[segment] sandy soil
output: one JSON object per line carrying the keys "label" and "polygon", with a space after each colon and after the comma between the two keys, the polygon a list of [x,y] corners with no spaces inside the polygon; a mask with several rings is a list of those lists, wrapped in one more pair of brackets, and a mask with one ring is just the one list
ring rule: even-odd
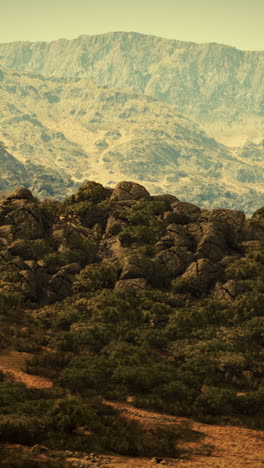
{"label": "sandy soil", "polygon": [[[129,417],[139,420],[145,425],[151,426],[154,423],[164,423],[175,426],[185,425],[189,426],[193,430],[199,432],[203,437],[196,442],[188,442],[180,441],[178,445],[189,452],[188,460],[167,460],[167,465],[173,467],[177,466],[199,468],[207,467],[214,468],[240,468],[245,467],[260,468],[264,467],[264,431],[257,431],[239,427],[227,426],[214,426],[196,422],[186,418],[180,418],[134,408],[132,406],[112,403],[108,403],[116,407]],[[108,466],[112,468],[126,467],[143,468],[156,465],[145,459],[131,459],[122,457],[118,457],[111,462]]]}

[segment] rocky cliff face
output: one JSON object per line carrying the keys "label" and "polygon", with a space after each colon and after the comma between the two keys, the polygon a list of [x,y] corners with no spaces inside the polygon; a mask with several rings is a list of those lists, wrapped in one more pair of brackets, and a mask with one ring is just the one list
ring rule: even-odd
{"label": "rocky cliff face", "polygon": [[[25,182],[25,178],[21,178],[19,185],[23,182],[34,191],[35,195],[45,196],[50,195],[63,197],[73,186],[72,179],[79,184],[86,180],[96,180],[106,185],[113,186],[121,180],[128,178],[145,184],[151,193],[171,192],[185,200],[207,206],[243,209],[247,213],[252,213],[256,208],[264,203],[263,194],[263,160],[253,160],[252,151],[247,159],[211,138],[195,123],[177,112],[176,107],[169,107],[150,97],[131,92],[119,91],[112,88],[99,87],[85,80],[67,81],[60,79],[50,79],[6,70],[2,70],[1,92],[0,137],[6,144],[11,152],[33,175],[34,184]],[[252,145],[260,152],[262,147]],[[39,182],[35,176],[39,170]],[[43,177],[43,165],[45,169]]]}
{"label": "rocky cliff face", "polygon": [[22,43],[0,44],[0,64],[5,67],[27,72],[72,79],[85,77],[97,84],[133,91],[151,96],[168,104],[177,106],[178,110],[206,125],[211,134],[226,141],[235,142],[263,136],[263,118],[264,114],[263,89],[264,52],[244,51],[218,44],[198,44],[164,39],[157,37],[133,33],[124,33],[120,32],[93,36],[82,36],[70,41],[63,39],[49,43]]}

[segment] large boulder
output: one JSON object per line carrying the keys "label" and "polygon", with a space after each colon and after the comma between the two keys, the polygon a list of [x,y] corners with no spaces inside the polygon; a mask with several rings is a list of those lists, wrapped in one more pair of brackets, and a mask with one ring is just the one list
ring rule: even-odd
{"label": "large boulder", "polygon": [[24,187],[20,187],[15,190],[7,197],[6,196],[6,200],[12,201],[13,200],[25,200],[34,201],[34,198],[30,190]]}
{"label": "large boulder", "polygon": [[187,280],[193,285],[200,289],[201,292],[204,293],[208,292],[213,286],[217,280],[221,277],[223,273],[223,269],[220,265],[212,263],[209,259],[199,259],[198,260],[190,264],[186,271],[183,273],[182,278]]}
{"label": "large boulder", "polygon": [[243,234],[245,223],[245,214],[241,211],[226,209],[214,209],[211,211],[206,211],[202,212],[198,220],[199,223],[203,223],[212,222],[218,224],[219,228],[227,232],[228,232],[229,244],[235,247],[241,239]]}
{"label": "large boulder", "polygon": [[148,191],[142,186],[136,183],[132,182],[128,182],[124,181],[125,182],[120,182],[115,188],[110,198],[110,200],[114,201],[131,200],[138,200],[144,198],[150,198],[150,195]]}
{"label": "large boulder", "polygon": [[88,241],[86,242],[95,243],[95,234],[93,230],[71,222],[67,222],[63,219],[60,223],[56,223],[53,227],[52,232],[52,237],[54,241],[57,248],[67,247],[72,248],[79,248],[83,242]]}
{"label": "large boulder", "polygon": [[150,279],[153,275],[154,269],[153,263],[151,259],[143,255],[137,254],[133,254],[124,259],[123,267],[121,272],[120,279],[125,280],[123,279],[142,278],[146,278]]}
{"label": "large boulder", "polygon": [[200,224],[201,230],[201,236],[198,242],[197,247],[197,258],[207,258],[214,262],[216,262],[222,259],[228,249],[228,242],[227,244],[229,230],[225,223],[220,225],[215,222],[208,222]]}
{"label": "large boulder", "polygon": [[180,224],[184,225],[187,224],[195,222],[198,218],[201,212],[201,209],[195,205],[191,203],[185,202],[180,202],[180,201],[172,204],[171,206],[173,210],[173,214],[169,215],[170,214],[167,214],[168,218],[167,222],[171,223]]}
{"label": "large boulder", "polygon": [[182,274],[186,268],[194,259],[193,253],[181,248],[173,247],[158,253],[154,260],[155,276],[158,281],[163,279],[174,278]]}
{"label": "large boulder", "polygon": [[60,270],[51,277],[48,283],[49,287],[57,301],[65,298],[72,293],[72,290],[73,276],[67,272],[68,271],[62,268],[61,270]]}
{"label": "large boulder", "polygon": [[217,300],[223,302],[231,302],[235,300],[237,296],[243,293],[244,291],[242,284],[242,283],[235,280],[229,280],[223,284],[219,282],[216,283],[215,288],[213,293],[213,297]]}
{"label": "large boulder", "polygon": [[196,245],[195,239],[191,234],[186,228],[185,226],[173,224],[171,224],[166,228],[165,235],[155,244],[161,250],[174,246],[179,248],[183,248],[190,251],[195,251]]}
{"label": "large boulder", "polygon": [[17,189],[17,190],[0,202],[0,224],[3,226],[13,226],[13,240],[20,238],[25,239],[34,239],[41,238],[43,234],[43,224],[40,210],[30,191],[26,189]]}

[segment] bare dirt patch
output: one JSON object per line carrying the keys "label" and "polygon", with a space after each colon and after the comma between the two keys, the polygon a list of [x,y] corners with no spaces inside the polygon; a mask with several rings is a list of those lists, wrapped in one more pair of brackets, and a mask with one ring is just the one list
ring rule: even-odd
{"label": "bare dirt patch", "polygon": [[[139,420],[146,426],[150,426],[156,424],[169,424],[177,427],[182,426],[188,427],[195,431],[199,432],[203,437],[193,442],[187,442],[183,440],[178,442],[179,447],[189,453],[188,459],[184,460],[174,460],[170,459],[166,460],[168,466],[176,467],[181,466],[187,468],[241,468],[249,466],[253,468],[262,468],[264,465],[264,431],[251,430],[245,428],[230,426],[214,426],[196,422],[186,418],[181,418],[147,411],[119,403],[107,402],[121,411],[127,417]],[[149,459],[139,459],[120,457],[116,457],[108,466],[112,468],[144,468],[157,465],[152,463]]]}
{"label": "bare dirt patch", "polygon": [[6,380],[17,382],[23,382],[27,387],[43,389],[52,387],[52,382],[46,378],[29,374],[24,371],[26,363],[32,356],[30,354],[21,352],[11,351],[9,354],[0,354],[0,369],[6,376]]}

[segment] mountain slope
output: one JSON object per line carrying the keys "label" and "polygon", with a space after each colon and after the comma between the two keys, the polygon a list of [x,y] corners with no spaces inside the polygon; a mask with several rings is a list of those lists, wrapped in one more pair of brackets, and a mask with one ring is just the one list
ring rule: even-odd
{"label": "mountain slope", "polygon": [[129,89],[152,96],[168,104],[176,105],[179,111],[204,124],[214,137],[233,142],[242,142],[249,138],[263,138],[264,96],[264,51],[242,51],[235,48],[219,44],[200,44],[171,40],[135,33],[116,32],[95,36],[81,36],[73,40],[61,39],[50,43],[40,42],[35,43],[23,42],[0,44],[0,64],[8,68],[51,76],[69,78],[86,77],[98,84],[123,89]]}
{"label": "mountain slope", "polygon": [[4,144],[0,140],[0,165],[1,169],[0,178],[0,197],[22,185],[30,189],[36,196],[40,196],[42,198],[53,196],[59,199],[62,199],[62,192],[71,193],[76,187],[70,176],[67,175],[53,169],[45,167],[39,164],[35,164],[28,161],[24,163],[21,162],[8,152]]}
{"label": "mountain slope", "polygon": [[[143,182],[152,193],[162,192],[171,192],[182,198],[208,206],[225,206],[241,208],[249,213],[263,203],[263,192],[264,170],[262,161],[256,164],[249,159],[240,159],[226,147],[211,138],[195,123],[178,113],[176,108],[167,106],[155,99],[132,92],[120,91],[106,87],[99,87],[86,80],[70,81],[59,79],[28,75],[2,69],[2,80],[0,84],[0,137],[6,144],[14,156],[24,163],[45,165],[48,169],[73,178],[77,184],[86,179],[98,181],[111,186],[124,178],[128,178]],[[255,180],[239,180],[241,172],[254,174]]]}

